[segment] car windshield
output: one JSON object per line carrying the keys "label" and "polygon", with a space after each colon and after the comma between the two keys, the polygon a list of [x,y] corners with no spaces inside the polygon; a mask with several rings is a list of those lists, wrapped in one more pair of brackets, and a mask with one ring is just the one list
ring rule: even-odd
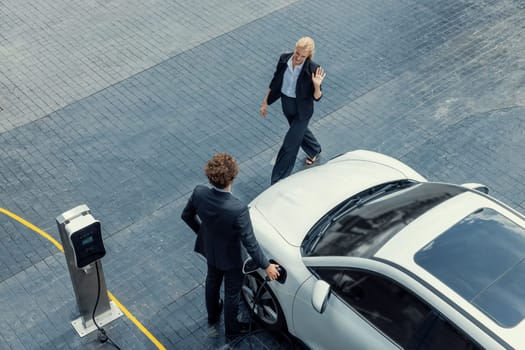
{"label": "car windshield", "polygon": [[[465,188],[453,185],[434,183],[418,183],[405,181],[399,186],[391,187],[392,183],[377,187],[379,195],[367,192],[369,200],[361,193],[348,199],[319,221],[306,238],[302,246],[303,256],[347,256],[370,257],[378,250],[394,235],[416,218],[440,203],[466,190]],[[384,187],[391,190],[383,191]]]}
{"label": "car windshield", "polygon": [[492,209],[483,209],[468,216],[421,249],[414,257],[415,262],[443,282],[494,320],[503,327],[513,327],[525,318],[525,230],[521,227]]}

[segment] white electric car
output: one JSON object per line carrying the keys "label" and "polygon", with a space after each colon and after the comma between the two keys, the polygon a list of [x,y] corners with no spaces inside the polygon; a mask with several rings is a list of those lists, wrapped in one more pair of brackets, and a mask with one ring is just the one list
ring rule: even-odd
{"label": "white electric car", "polygon": [[448,349],[525,349],[525,218],[519,213],[486,194],[489,189],[479,184],[458,185],[429,182],[414,170],[397,160],[375,152],[358,150],[346,153],[319,166],[299,172],[270,187],[250,203],[250,213],[257,239],[269,257],[282,266],[285,272],[281,281],[264,282],[262,269],[247,275],[242,293],[255,317],[270,329],[288,331],[312,349]]}

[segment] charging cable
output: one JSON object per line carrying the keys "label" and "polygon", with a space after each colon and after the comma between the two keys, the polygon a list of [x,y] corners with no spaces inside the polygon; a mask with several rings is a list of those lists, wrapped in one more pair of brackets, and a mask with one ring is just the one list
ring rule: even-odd
{"label": "charging cable", "polygon": [[106,342],[111,345],[115,348],[119,350],[121,350],[121,348],[109,337],[104,329],[97,324],[95,317],[96,309],[97,309],[100,297],[101,288],[100,287],[100,275],[98,266],[98,262],[95,262],[96,271],[97,275],[97,296],[95,304],[92,315],[92,320],[98,331],[98,340],[102,343],[106,343]]}

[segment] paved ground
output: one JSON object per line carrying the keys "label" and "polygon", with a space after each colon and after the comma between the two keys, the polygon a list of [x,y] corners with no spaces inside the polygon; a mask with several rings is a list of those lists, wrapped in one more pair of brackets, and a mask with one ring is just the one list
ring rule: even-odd
{"label": "paved ground", "polygon": [[[298,37],[311,34],[317,41],[316,59],[327,69],[323,100],[318,104],[311,126],[323,145],[323,160],[356,147],[379,151],[401,159],[432,180],[486,183],[496,197],[525,213],[525,154],[522,149],[525,137],[525,0],[380,0],[276,1],[234,0],[228,1],[46,0],[6,0],[0,6],[0,196],[0,314],[0,349],[107,349],[92,335],[79,338],[69,323],[78,315],[64,256],[51,243],[4,212],[14,213],[59,240],[55,217],[78,204],[87,204],[102,223],[108,255],[103,260],[107,287],[166,349],[225,349],[222,327],[208,327],[203,302],[204,262],[192,252],[193,235],[178,217],[194,185],[205,182],[203,164],[216,151],[230,152],[240,160],[241,172],[233,191],[246,202],[269,186],[271,164],[286,130],[278,105],[270,107],[268,120],[258,118],[258,109],[279,54],[291,48]],[[107,326],[108,333],[122,349],[153,349],[157,348],[130,319],[124,316]],[[286,340],[261,331],[237,348],[286,349],[290,347]]]}

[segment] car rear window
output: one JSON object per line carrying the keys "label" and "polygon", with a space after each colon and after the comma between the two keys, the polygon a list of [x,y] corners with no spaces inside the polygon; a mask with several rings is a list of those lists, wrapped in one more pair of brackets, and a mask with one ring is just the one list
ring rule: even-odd
{"label": "car rear window", "polygon": [[499,213],[491,209],[483,209],[468,216],[421,249],[414,257],[416,263],[425,269],[490,317],[502,327],[510,328],[518,324],[525,316],[525,230],[521,227]]}

